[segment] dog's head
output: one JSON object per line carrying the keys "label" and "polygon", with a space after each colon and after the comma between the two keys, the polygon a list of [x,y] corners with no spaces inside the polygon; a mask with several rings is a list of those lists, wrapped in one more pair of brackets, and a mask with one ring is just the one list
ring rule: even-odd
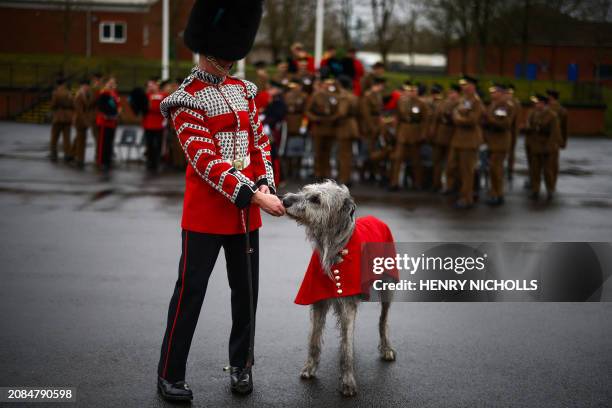
{"label": "dog's head", "polygon": [[304,186],[298,193],[288,193],[283,196],[282,202],[286,210],[286,214],[311,230],[321,230],[337,227],[335,226],[346,225],[354,222],[355,212],[355,204],[347,187],[343,185],[338,185],[335,181],[328,180],[322,183],[311,184]]}

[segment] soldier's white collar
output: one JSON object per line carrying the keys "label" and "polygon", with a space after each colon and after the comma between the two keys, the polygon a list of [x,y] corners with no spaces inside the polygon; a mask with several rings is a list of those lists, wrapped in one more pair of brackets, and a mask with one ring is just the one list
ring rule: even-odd
{"label": "soldier's white collar", "polygon": [[191,71],[191,75],[205,82],[215,85],[219,85],[225,80],[225,76],[218,76],[211,73],[203,70],[198,66],[194,66]]}

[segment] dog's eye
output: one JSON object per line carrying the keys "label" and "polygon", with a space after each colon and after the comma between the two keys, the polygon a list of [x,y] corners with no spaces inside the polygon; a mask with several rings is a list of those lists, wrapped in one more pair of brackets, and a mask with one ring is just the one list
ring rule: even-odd
{"label": "dog's eye", "polygon": [[308,200],[309,200],[310,203],[316,204],[320,204],[320,199],[318,195],[312,195],[314,196],[310,196]]}

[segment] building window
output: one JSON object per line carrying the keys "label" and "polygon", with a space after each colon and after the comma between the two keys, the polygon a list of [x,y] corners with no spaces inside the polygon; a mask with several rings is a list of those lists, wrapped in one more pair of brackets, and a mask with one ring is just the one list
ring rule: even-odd
{"label": "building window", "polygon": [[102,43],[125,43],[127,38],[127,24],[124,22],[114,22],[104,21],[100,22],[99,29],[99,41]]}

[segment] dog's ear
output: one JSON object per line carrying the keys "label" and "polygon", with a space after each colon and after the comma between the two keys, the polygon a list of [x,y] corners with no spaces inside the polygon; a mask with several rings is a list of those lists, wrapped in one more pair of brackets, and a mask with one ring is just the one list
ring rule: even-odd
{"label": "dog's ear", "polygon": [[344,212],[349,214],[349,215],[353,220],[355,218],[355,214],[356,206],[352,198],[349,197],[344,200],[343,206],[343,210]]}

